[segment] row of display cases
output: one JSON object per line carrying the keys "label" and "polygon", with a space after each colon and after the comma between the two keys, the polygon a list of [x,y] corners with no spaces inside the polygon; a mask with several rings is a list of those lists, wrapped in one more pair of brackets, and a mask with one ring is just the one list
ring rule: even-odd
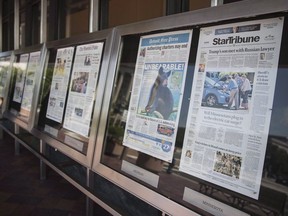
{"label": "row of display cases", "polygon": [[[261,215],[269,213],[275,215],[287,213],[286,200],[288,192],[285,180],[288,175],[286,159],[288,150],[285,112],[288,104],[285,94],[287,75],[287,1],[278,0],[273,2],[252,0],[135,23],[62,40],[49,42],[36,46],[14,51],[0,53],[0,67],[1,127],[32,147],[48,165],[54,166],[49,162],[49,149],[56,150],[93,173],[157,209],[170,215]],[[96,192],[86,192],[92,199],[101,202],[94,197]],[[99,180],[93,188],[101,186],[104,180]],[[271,194],[275,194],[276,200],[269,199]],[[77,168],[74,175],[82,172]],[[280,159],[275,157],[280,154],[284,155]],[[46,151],[40,150],[47,145]]]}

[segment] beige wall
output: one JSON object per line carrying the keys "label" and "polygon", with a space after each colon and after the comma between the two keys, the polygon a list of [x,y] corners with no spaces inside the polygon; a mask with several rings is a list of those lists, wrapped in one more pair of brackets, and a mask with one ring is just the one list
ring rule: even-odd
{"label": "beige wall", "polygon": [[210,7],[211,4],[211,0],[190,0],[189,4],[190,8],[190,11],[199,9],[204,8]]}
{"label": "beige wall", "polygon": [[[131,23],[163,16],[165,15],[165,0],[109,0],[109,27],[114,27],[119,25]],[[89,26],[88,22],[89,18],[89,13],[88,9],[85,9],[67,16],[66,21],[66,37],[68,37],[79,34],[83,33],[87,33],[89,30]],[[211,0],[190,0],[190,10],[195,10],[203,8],[210,7]]]}
{"label": "beige wall", "polygon": [[90,32],[89,31],[89,10],[87,9],[85,9],[69,15],[67,15],[66,20],[66,37],[70,37],[71,36],[81,34]]}
{"label": "beige wall", "polygon": [[112,27],[120,25],[139,21],[143,20],[150,19],[162,16],[165,14],[164,7],[164,2],[166,1],[160,0],[110,0],[109,3],[109,27]]}

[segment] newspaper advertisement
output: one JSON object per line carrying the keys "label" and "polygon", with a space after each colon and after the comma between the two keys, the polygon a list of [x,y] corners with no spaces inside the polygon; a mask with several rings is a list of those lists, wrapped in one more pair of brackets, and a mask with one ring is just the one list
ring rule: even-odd
{"label": "newspaper advertisement", "polygon": [[81,135],[88,137],[89,132],[92,113],[94,104],[95,94],[101,61],[103,47],[103,43],[97,43],[89,44],[85,45],[77,46],[72,72],[68,97],[64,120],[64,128],[68,129]]}
{"label": "newspaper advertisement", "polygon": [[23,94],[24,86],[25,82],[26,72],[29,56],[29,54],[27,53],[25,54],[20,55],[20,59],[18,63],[16,62],[12,65],[14,65],[14,70],[16,73],[16,78],[14,92],[13,97],[13,101],[19,103],[21,103]]}
{"label": "newspaper advertisement", "polygon": [[230,24],[205,28],[201,28],[195,67],[194,76],[186,128],[180,163],[180,170],[191,175],[258,200],[270,123],[277,72],[283,24],[283,17]]}
{"label": "newspaper advertisement", "polygon": [[140,40],[134,77],[129,109],[123,142],[124,145],[162,160],[171,162],[172,160],[175,143],[184,88],[192,34],[191,30],[180,31],[144,36]]}
{"label": "newspaper advertisement", "polygon": [[68,87],[73,56],[74,52],[74,47],[69,47],[65,48],[59,49],[58,48],[53,73],[52,81],[49,98],[47,110],[46,117],[59,123],[62,123],[63,116],[66,98]]}
{"label": "newspaper advertisement", "polygon": [[37,70],[40,64],[40,51],[38,51],[36,52],[30,53],[30,55],[27,68],[26,76],[25,80],[25,84],[23,94],[23,98],[21,104],[21,113],[22,115],[26,115],[30,111],[32,103],[33,94],[35,83],[35,79]]}
{"label": "newspaper advertisement", "polygon": [[6,88],[8,85],[7,80],[8,72],[10,64],[10,56],[6,57],[4,57],[0,59],[0,97],[4,97],[5,92]]}

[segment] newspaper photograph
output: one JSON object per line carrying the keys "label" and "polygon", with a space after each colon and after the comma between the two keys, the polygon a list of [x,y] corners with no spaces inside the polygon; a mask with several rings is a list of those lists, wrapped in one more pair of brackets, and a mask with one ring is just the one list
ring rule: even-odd
{"label": "newspaper photograph", "polygon": [[13,63],[14,68],[14,72],[16,72],[16,78],[14,92],[13,97],[13,101],[19,103],[21,103],[23,94],[24,87],[26,75],[26,71],[29,57],[29,54],[27,53],[25,54],[20,55],[20,59],[18,63],[16,62]]}
{"label": "newspaper photograph", "polygon": [[258,200],[271,116],[281,42],[283,23],[283,17],[238,23],[204,28],[200,29],[200,35],[195,67],[194,76],[186,128],[180,163],[180,171],[184,172],[220,186]]}
{"label": "newspaper photograph", "polygon": [[76,51],[71,78],[66,109],[64,119],[64,128],[65,128],[81,135],[88,137],[89,135],[90,124],[94,105],[96,87],[100,68],[103,46],[103,42],[77,46]]}
{"label": "newspaper photograph", "polygon": [[28,111],[29,113],[31,108],[32,102],[33,94],[35,83],[35,78],[37,70],[40,65],[40,51],[35,52],[31,53],[30,54],[27,69],[24,88],[23,94],[23,98],[21,104],[21,109],[20,113],[25,116],[26,116]]}
{"label": "newspaper photograph", "polygon": [[66,48],[58,49],[57,52],[53,74],[51,87],[46,115],[46,117],[59,123],[62,123],[63,116],[66,99],[71,69],[73,55],[74,53],[74,47],[68,47]]}
{"label": "newspaper photograph", "polygon": [[123,145],[165,161],[172,161],[181,107],[188,61],[189,56],[192,30],[181,31],[145,36],[140,39],[132,90],[124,137],[123,141]]}

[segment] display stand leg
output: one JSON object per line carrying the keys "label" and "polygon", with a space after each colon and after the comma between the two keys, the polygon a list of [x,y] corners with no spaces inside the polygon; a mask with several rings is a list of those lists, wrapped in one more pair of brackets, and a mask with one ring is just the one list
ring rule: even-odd
{"label": "display stand leg", "polygon": [[3,140],[3,130],[4,129],[0,128],[0,140]]}
{"label": "display stand leg", "polygon": [[[93,216],[94,210],[94,204],[93,200],[91,200],[87,195],[86,197],[86,216]],[[92,171],[88,168],[87,169],[87,178],[86,183],[88,187],[88,188],[93,189],[94,176]]]}
{"label": "display stand leg", "polygon": [[[20,153],[20,143],[15,139],[14,143],[15,147],[15,155],[19,155]],[[19,134],[20,127],[19,129],[19,127],[16,123],[14,126],[14,133],[15,135]]]}
{"label": "display stand leg", "polygon": [[[47,170],[46,169],[46,165],[43,160],[40,159],[40,180],[46,180],[47,175],[46,174]],[[46,154],[46,143],[42,140],[40,140],[40,153],[45,156]]]}

